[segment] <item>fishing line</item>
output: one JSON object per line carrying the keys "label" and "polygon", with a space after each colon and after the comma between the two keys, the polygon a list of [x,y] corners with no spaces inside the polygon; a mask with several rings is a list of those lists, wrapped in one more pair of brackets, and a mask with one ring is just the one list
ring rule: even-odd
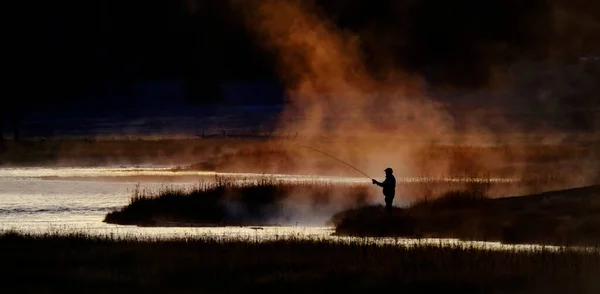
{"label": "fishing line", "polygon": [[300,144],[296,144],[299,146],[309,149],[327,156],[336,160],[346,165],[359,172],[363,175],[370,179],[372,179],[370,176],[358,169],[350,164],[346,162],[327,153],[318,150],[309,146],[302,145]]}

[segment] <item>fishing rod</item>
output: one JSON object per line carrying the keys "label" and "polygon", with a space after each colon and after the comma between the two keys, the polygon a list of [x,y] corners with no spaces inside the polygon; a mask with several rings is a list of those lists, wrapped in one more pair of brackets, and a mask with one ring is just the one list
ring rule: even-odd
{"label": "fishing rod", "polygon": [[309,149],[327,156],[336,160],[346,165],[359,172],[363,175],[370,179],[372,179],[371,177],[355,167],[344,161],[331,155],[324,152],[316,149],[309,146],[302,145],[300,144],[296,144],[299,146]]}

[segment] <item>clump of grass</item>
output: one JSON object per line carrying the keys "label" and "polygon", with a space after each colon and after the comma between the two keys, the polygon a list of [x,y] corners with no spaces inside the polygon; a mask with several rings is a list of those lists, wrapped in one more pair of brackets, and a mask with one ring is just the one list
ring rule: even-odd
{"label": "clump of grass", "polygon": [[343,195],[342,207],[359,204],[367,199],[367,185],[338,184],[318,182],[306,182],[292,183],[265,177],[244,182],[237,182],[227,178],[217,177],[216,181],[200,183],[188,189],[176,189],[169,187],[164,187],[157,191],[140,190],[138,185],[134,190],[129,204],[119,210],[108,213],[104,221],[110,223],[130,225],[155,226],[159,225],[190,226],[265,225],[274,224],[272,220],[283,218],[285,201],[293,198],[316,205],[328,202],[335,195]]}
{"label": "clump of grass", "polygon": [[311,293],[352,292],[390,290],[405,293],[457,292],[462,293],[595,293],[600,286],[600,252],[596,250],[561,250],[503,251],[474,247],[457,247],[438,245],[421,245],[406,247],[389,244],[382,245],[365,240],[353,241],[299,240],[289,239],[260,242],[223,240],[191,237],[166,240],[121,239],[109,236],[88,236],[84,234],[60,235],[56,234],[30,235],[13,232],[0,233],[0,258],[3,263],[0,274],[3,278],[2,292],[105,293],[109,292],[178,293],[216,293],[264,292]]}
{"label": "clump of grass", "polygon": [[374,206],[354,209],[338,213],[330,220],[336,227],[336,235],[369,236],[438,237],[460,238],[468,240],[499,241],[506,243],[532,243],[562,245],[589,245],[600,244],[600,186],[594,186],[569,190],[544,193],[536,195],[494,199],[489,199],[480,191],[464,191],[450,192],[438,198],[421,200],[404,209],[394,208],[392,215],[387,215],[381,206]]}

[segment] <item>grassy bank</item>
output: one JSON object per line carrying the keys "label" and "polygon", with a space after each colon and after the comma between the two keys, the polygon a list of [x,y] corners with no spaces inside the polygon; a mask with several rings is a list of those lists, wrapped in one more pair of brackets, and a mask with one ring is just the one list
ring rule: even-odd
{"label": "grassy bank", "polygon": [[214,164],[213,156],[245,148],[250,145],[261,144],[265,140],[251,139],[222,139],[156,138],[117,138],[113,139],[107,138],[56,138],[54,139],[35,139],[16,141],[4,141],[4,147],[0,149],[0,166],[97,166],[119,164],[164,164],[168,165],[187,164],[191,162],[206,162],[206,168],[211,168],[210,164]]}
{"label": "grassy bank", "polygon": [[249,241],[224,241],[194,238],[159,241],[123,239],[77,235],[64,236],[54,235],[31,236],[8,232],[0,234],[0,259],[3,263],[0,272],[3,282],[1,288],[3,293],[132,293],[234,293],[262,291],[284,291],[288,293],[319,293],[373,291],[381,290],[408,293],[436,293],[452,291],[456,293],[595,293],[600,287],[600,256],[599,252],[551,251],[496,251],[474,248],[456,248],[425,245],[411,248],[372,244],[366,241],[353,243],[316,240],[283,240],[254,243]]}
{"label": "grassy bank", "polygon": [[543,193],[529,196],[489,199],[481,192],[475,190],[469,191],[450,192],[439,198],[421,200],[406,209],[396,208],[391,216],[385,214],[382,207],[374,206],[348,210],[335,215],[331,221],[336,227],[336,233],[342,235],[369,236],[445,237],[487,241],[501,241],[505,243],[533,243],[567,245],[600,245],[600,186],[589,187]]}
{"label": "grassy bank", "polygon": [[[331,204],[340,209],[363,205],[368,196],[368,185],[358,184],[340,184],[316,182],[284,182],[273,179],[263,178],[245,183],[240,183],[224,178],[217,178],[216,182],[201,183],[188,189],[175,189],[167,187],[157,191],[135,189],[128,205],[119,210],[108,213],[104,221],[108,223],[127,225],[154,226],[214,226],[237,225],[276,225],[278,221],[286,221],[301,204],[307,207],[326,207]],[[286,204],[293,203],[293,207]]]}

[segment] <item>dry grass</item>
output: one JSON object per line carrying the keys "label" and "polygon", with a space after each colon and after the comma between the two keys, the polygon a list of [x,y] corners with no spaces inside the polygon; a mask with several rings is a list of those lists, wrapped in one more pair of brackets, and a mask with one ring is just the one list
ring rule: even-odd
{"label": "dry grass", "polygon": [[333,292],[390,291],[406,293],[430,293],[437,292],[476,293],[595,293],[600,286],[597,278],[600,273],[600,253],[596,250],[584,252],[566,249],[557,251],[496,251],[488,249],[423,245],[410,248],[391,245],[378,245],[369,241],[283,240],[268,241],[256,243],[248,240],[230,241],[191,237],[168,240],[150,240],[120,239],[116,237],[91,237],[84,234],[58,235],[27,235],[11,232],[0,233],[0,258],[3,263],[0,271],[3,281],[1,288],[3,293],[132,293],[235,293],[246,292],[329,293]]}
{"label": "dry grass", "polygon": [[213,182],[201,183],[188,189],[175,189],[166,187],[158,191],[141,190],[136,188],[128,205],[117,211],[110,212],[105,218],[104,222],[127,225],[156,226],[172,225],[191,226],[258,225],[276,225],[275,221],[289,218],[285,213],[285,201],[295,201],[299,204],[304,203],[314,206],[324,205],[333,201],[342,209],[356,206],[364,203],[368,196],[368,186],[363,184],[340,184],[321,182],[285,182],[267,177],[251,180],[245,183],[236,182],[228,178],[219,177]]}

